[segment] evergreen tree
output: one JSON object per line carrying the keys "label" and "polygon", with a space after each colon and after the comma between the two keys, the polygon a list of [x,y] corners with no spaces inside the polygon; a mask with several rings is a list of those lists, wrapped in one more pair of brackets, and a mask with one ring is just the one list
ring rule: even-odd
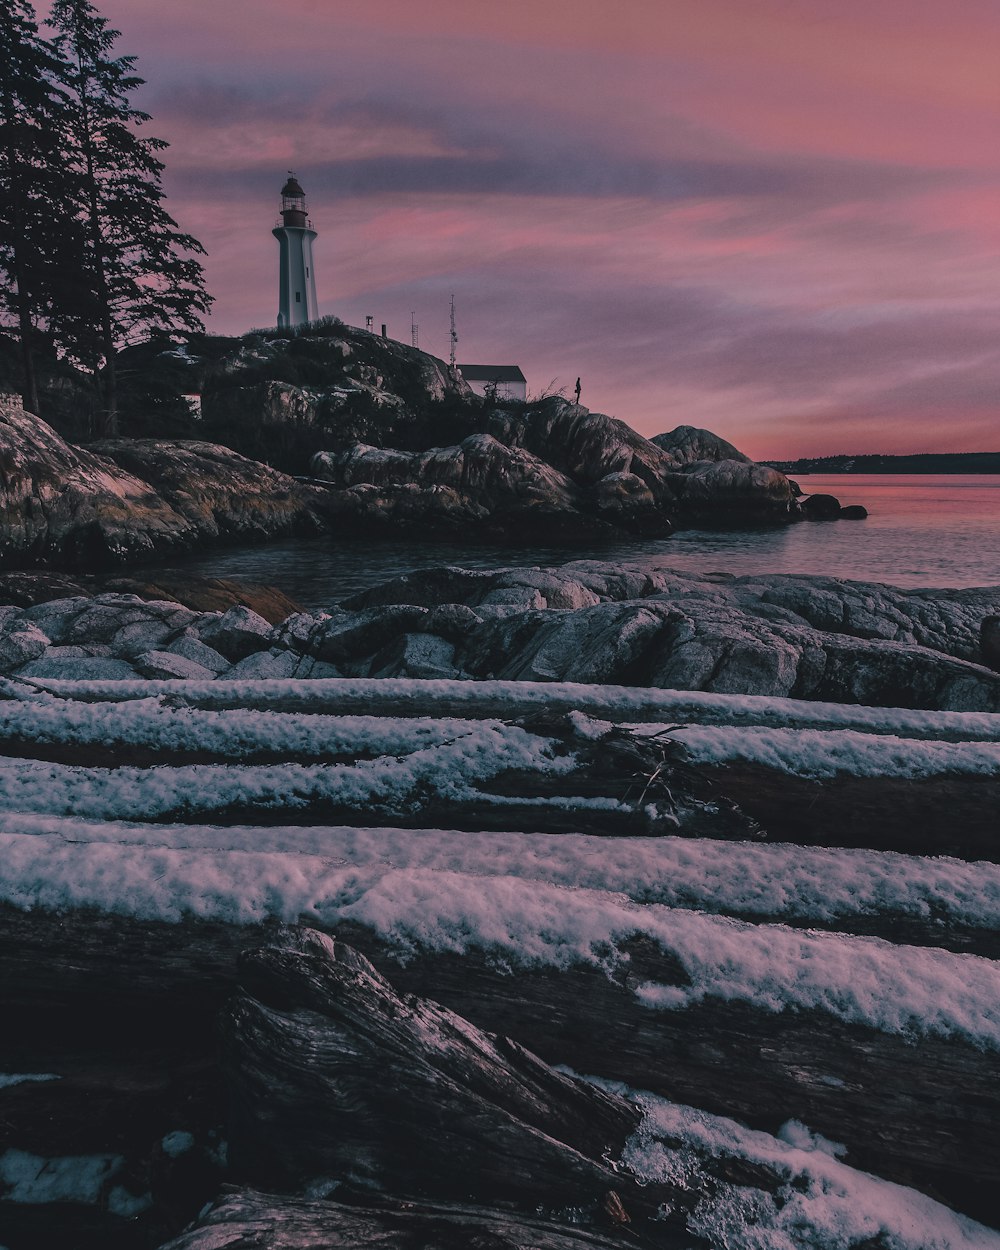
{"label": "evergreen tree", "polygon": [[139,133],[149,116],[131,106],[129,96],[144,81],[134,74],[135,57],[112,54],[119,35],[87,0],[55,0],[48,23],[57,31],[54,44],[67,66],[68,101],[65,107],[69,167],[78,180],[78,234],[70,229],[64,238],[69,249],[82,248],[82,264],[68,267],[54,309],[53,326],[60,347],[99,378],[103,398],[99,433],[117,434],[118,394],[115,352],[144,333],[181,329],[199,331],[212,298],[205,292],[203,270],[196,256],[204,250],[194,237],[181,233],[163,206],[160,153],[167,143]]}
{"label": "evergreen tree", "polygon": [[13,318],[20,342],[22,369],[22,395],[26,409],[38,413],[39,401],[35,362],[39,323],[51,305],[53,281],[66,256],[59,258],[67,239],[63,228],[72,209],[72,195],[61,148],[61,117],[67,100],[59,85],[63,69],[51,46],[40,37],[34,11],[28,0],[0,0],[0,275],[4,279],[0,303]]}

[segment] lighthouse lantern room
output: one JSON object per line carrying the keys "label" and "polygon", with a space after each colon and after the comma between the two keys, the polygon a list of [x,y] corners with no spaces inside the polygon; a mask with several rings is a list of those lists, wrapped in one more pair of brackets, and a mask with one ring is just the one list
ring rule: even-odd
{"label": "lighthouse lantern room", "polygon": [[316,234],[307,215],[304,191],[291,171],[281,191],[281,222],[271,231],[279,243],[280,253],[278,327],[297,326],[317,318],[318,314],[312,246]]}

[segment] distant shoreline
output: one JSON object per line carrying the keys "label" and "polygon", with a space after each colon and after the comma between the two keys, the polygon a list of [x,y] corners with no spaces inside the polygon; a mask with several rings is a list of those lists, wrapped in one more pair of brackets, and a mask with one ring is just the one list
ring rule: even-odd
{"label": "distant shoreline", "polygon": [[977,453],[932,453],[905,455],[839,455],[815,458],[802,458],[794,460],[770,460],[760,462],[788,474],[1000,474],[1000,452],[981,452]]}

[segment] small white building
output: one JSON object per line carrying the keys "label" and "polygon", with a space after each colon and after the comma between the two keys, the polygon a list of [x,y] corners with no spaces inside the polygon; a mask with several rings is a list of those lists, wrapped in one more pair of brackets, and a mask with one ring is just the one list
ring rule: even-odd
{"label": "small white building", "polygon": [[526,380],[518,365],[487,365],[459,364],[457,368],[474,393],[481,396],[502,399],[526,400]]}

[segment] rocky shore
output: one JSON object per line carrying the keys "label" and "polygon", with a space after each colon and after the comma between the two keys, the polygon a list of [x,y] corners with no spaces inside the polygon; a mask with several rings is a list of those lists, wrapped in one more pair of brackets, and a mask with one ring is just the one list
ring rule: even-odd
{"label": "rocky shore", "polygon": [[[830,578],[783,575],[740,577],[635,571],[593,561],[577,561],[556,568],[474,571],[451,567],[432,568],[389,582],[316,614],[295,611],[291,601],[260,588],[249,594],[225,583],[161,586],[133,581],[83,582],[47,575],[18,574],[0,581],[0,669],[10,677],[80,679],[277,679],[293,677],[389,677],[598,683],[915,708],[1000,711],[995,639],[1000,607],[1000,588],[913,591]],[[187,599],[189,606],[170,600],[170,592]]]}
{"label": "rocky shore", "polygon": [[[121,438],[75,446],[9,396],[0,397],[0,569],[40,567],[85,571],[145,562],[218,544],[253,544],[288,535],[409,535],[587,543],[624,534],[661,537],[690,524],[732,527],[859,515],[825,494],[800,501],[798,488],[778,470],[757,464],[716,434],[685,425],[646,440],[624,422],[555,396],[527,403],[493,404],[477,397],[442,361],[347,327],[326,327],[334,337],[250,342],[244,339],[204,377],[204,417],[195,423],[198,438]],[[309,387],[270,378],[301,368],[302,347],[313,351]]]}

